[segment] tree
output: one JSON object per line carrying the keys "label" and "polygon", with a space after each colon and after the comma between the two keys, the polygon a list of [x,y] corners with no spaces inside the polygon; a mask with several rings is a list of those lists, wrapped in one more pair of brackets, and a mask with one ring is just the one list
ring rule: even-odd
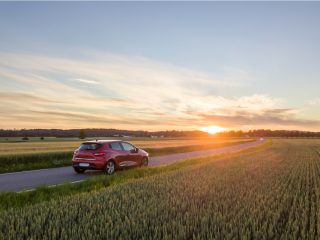
{"label": "tree", "polygon": [[79,139],[85,139],[86,137],[85,131],[82,129],[79,131]]}

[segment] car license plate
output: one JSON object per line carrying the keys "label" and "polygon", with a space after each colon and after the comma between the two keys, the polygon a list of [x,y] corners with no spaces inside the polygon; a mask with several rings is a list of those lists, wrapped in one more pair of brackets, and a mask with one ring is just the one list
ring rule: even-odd
{"label": "car license plate", "polygon": [[89,163],[80,163],[79,166],[82,167],[88,167],[89,165]]}

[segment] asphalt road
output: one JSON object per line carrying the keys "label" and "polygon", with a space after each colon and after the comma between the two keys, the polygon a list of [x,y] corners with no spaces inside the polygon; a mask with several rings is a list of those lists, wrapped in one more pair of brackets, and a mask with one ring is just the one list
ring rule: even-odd
{"label": "asphalt road", "polygon": [[[26,171],[20,172],[8,173],[0,174],[0,191],[20,191],[33,189],[39,186],[44,185],[55,185],[60,184],[66,182],[73,182],[73,183],[82,181],[87,178],[94,175],[99,174],[99,171],[88,171],[84,174],[75,174],[71,166],[66,167],[54,168]],[[258,141],[244,143],[220,148],[190,152],[174,154],[164,156],[152,157],[149,160],[149,166],[155,166],[170,163],[188,158],[192,158],[209,156],[248,148],[253,147],[263,142],[263,140],[256,140]]]}

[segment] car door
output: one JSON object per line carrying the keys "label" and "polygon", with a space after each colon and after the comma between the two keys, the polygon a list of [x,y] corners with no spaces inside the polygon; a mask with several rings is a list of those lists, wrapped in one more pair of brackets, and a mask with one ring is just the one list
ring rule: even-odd
{"label": "car door", "polygon": [[125,166],[135,166],[140,165],[141,161],[139,153],[136,150],[135,152],[136,148],[132,144],[125,142],[123,142],[121,143],[123,148],[127,153],[128,154],[127,157],[125,164],[128,164]]}
{"label": "car door", "polygon": [[124,151],[123,146],[122,148],[121,142],[113,142],[109,144],[109,145],[112,150],[112,156],[115,160],[117,165],[119,166],[123,166],[127,164],[126,162],[129,157],[129,155],[127,151]]}

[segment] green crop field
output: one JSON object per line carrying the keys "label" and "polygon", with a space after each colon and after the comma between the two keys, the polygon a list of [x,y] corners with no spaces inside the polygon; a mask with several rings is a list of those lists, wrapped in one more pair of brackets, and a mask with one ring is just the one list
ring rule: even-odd
{"label": "green crop field", "polygon": [[234,155],[220,159],[212,158],[203,159],[197,164],[186,165],[182,168],[130,181],[87,193],[82,193],[21,208],[5,210],[0,213],[0,239],[260,239],[320,239],[320,140],[274,140],[273,145],[263,150],[241,155]]}
{"label": "green crop field", "polygon": [[[72,151],[76,149],[82,142],[91,140],[95,140],[94,138],[84,139],[86,140],[81,140],[73,138],[60,140],[55,138],[42,141],[35,141],[31,139],[30,141],[22,141],[16,142],[12,141],[8,142],[4,141],[0,141],[0,155],[12,155],[34,153],[61,152],[64,151]],[[131,142],[138,147],[145,148],[155,148],[174,147],[192,145],[207,144],[216,143],[233,142],[246,141],[249,139],[245,138],[224,139],[216,138],[158,138],[154,139],[150,138],[122,138],[122,140]],[[114,139],[112,138],[102,138],[105,139]]]}
{"label": "green crop field", "polygon": [[[0,143],[0,173],[36,169],[66,166],[71,165],[71,161],[73,152],[83,141],[74,141],[74,138],[69,141],[65,140],[63,141],[49,141],[11,142],[4,142]],[[186,139],[182,138],[170,139],[157,139],[135,138],[133,139],[125,139],[142,148],[149,152],[150,156],[154,156],[207,149],[227,146],[249,141],[253,141],[253,139],[245,138],[226,139],[212,138],[202,138]]]}

